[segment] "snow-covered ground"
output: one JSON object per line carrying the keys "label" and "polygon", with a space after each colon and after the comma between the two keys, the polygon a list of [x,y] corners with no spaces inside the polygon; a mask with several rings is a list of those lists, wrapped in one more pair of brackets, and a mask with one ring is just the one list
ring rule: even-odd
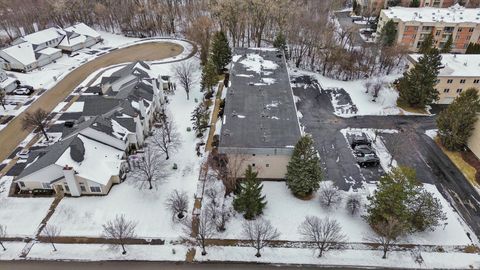
{"label": "snow-covered ground", "polygon": [[[346,210],[345,203],[345,198],[352,193],[356,193],[361,196],[363,205],[369,202],[365,199],[375,187],[371,186],[364,189],[360,189],[356,192],[341,192],[343,200],[337,205],[327,208],[323,207],[320,202],[318,193],[315,193],[312,199],[308,200],[302,200],[294,197],[284,182],[263,182],[263,193],[266,197],[267,203],[263,216],[265,219],[270,220],[273,226],[276,227],[281,234],[279,240],[285,240],[298,241],[302,240],[302,236],[298,231],[299,226],[307,216],[329,217],[337,220],[342,227],[344,233],[347,237],[349,242],[369,242],[364,239],[374,234],[370,227],[361,216],[365,214],[364,209],[357,215],[353,216]],[[431,192],[440,199],[447,216],[446,226],[443,225],[432,232],[417,233],[407,238],[401,239],[400,243],[411,244],[440,245],[467,245],[472,243],[466,235],[466,230],[470,231],[454,211],[449,204],[440,194],[433,185],[425,185],[426,189]],[[215,237],[217,238],[236,239],[244,239],[242,232],[242,222],[245,220],[241,214],[237,214],[228,222],[226,232]]]}
{"label": "snow-covered ground", "polygon": [[28,198],[8,197],[8,191],[13,177],[6,176],[1,178],[0,189],[0,224],[7,227],[7,237],[15,237],[34,236],[40,223],[47,213],[50,206],[53,201],[53,198]]}
{"label": "snow-covered ground", "polygon": [[232,262],[283,263],[291,264],[332,266],[379,267],[397,268],[398,267],[406,268],[449,269],[478,269],[480,266],[480,260],[477,254],[454,253],[424,252],[420,253],[424,261],[420,264],[415,261],[416,256],[408,251],[400,251],[390,252],[387,259],[381,259],[382,252],[371,250],[345,250],[339,251],[335,250],[329,251],[321,258],[318,258],[318,253],[310,249],[288,248],[264,248],[260,258],[255,257],[255,250],[250,247],[211,247],[207,249],[207,256],[200,256],[200,250],[197,249],[195,261],[204,261],[219,262],[223,261]]}
{"label": "snow-covered ground", "polygon": [[[130,175],[126,182],[112,187],[108,196],[96,197],[64,198],[59,205],[49,222],[60,227],[63,235],[74,236],[99,236],[102,232],[102,225],[119,214],[124,214],[128,219],[132,219],[138,222],[136,233],[138,237],[176,239],[182,235],[182,226],[178,223],[172,221],[170,212],[166,208],[165,202],[171,192],[175,189],[186,191],[190,199],[190,210],[193,206],[194,193],[197,189],[197,182],[200,165],[203,158],[196,157],[195,146],[198,141],[195,137],[195,133],[186,131],[191,125],[191,113],[198,104],[194,99],[203,100],[198,80],[190,94],[190,100],[186,100],[186,95],[181,86],[177,88],[175,95],[168,96],[169,102],[167,106],[167,110],[173,119],[178,131],[181,135],[182,144],[179,150],[170,156],[168,168],[171,172],[170,176],[165,179],[159,184],[158,189],[149,190],[145,189],[139,189]],[[154,75],[173,75],[172,64],[150,66]],[[179,166],[176,171],[171,168],[175,162]],[[197,68],[196,76],[200,76],[200,72]],[[198,60],[192,60],[198,65]]]}
{"label": "snow-covered ground", "polygon": [[27,256],[27,260],[77,260],[81,261],[100,260],[133,260],[156,261],[184,261],[188,250],[187,247],[179,245],[126,245],[127,255],[122,255],[120,250],[111,249],[113,248],[108,245],[94,244],[56,244],[57,251],[53,251],[52,246],[46,243],[35,243]]}
{"label": "snow-covered ground", "polygon": [[7,250],[3,251],[0,246],[0,260],[13,260],[18,259],[22,251],[25,246],[25,242],[16,242],[4,241],[3,244]]}
{"label": "snow-covered ground", "polygon": [[334,95],[332,99],[332,104],[335,110],[336,115],[344,117],[351,117],[355,115],[387,115],[410,114],[397,106],[398,92],[389,86],[394,80],[399,78],[403,75],[401,73],[393,74],[379,78],[386,83],[380,92],[374,103],[372,93],[365,93],[365,88],[364,84],[366,79],[361,80],[345,81],[332,79],[321,75],[317,73],[301,70],[290,70],[291,77],[305,75],[311,76],[318,80],[320,86],[324,89],[335,89],[342,88],[348,93],[354,105],[356,105],[358,112],[355,114],[342,110],[342,106],[338,105]]}

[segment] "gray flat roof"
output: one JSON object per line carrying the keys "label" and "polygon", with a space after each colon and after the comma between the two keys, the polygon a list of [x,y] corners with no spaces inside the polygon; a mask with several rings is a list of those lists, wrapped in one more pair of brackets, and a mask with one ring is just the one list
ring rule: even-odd
{"label": "gray flat roof", "polygon": [[221,131],[219,148],[222,152],[227,148],[292,148],[297,142],[301,135],[292,91],[283,53],[279,50],[267,48],[237,48],[234,52],[230,74],[231,85],[228,89],[225,100],[224,122]]}

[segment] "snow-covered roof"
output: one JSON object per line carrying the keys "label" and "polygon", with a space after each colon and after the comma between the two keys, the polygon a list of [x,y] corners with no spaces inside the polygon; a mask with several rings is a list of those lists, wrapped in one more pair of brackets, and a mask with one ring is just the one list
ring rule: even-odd
{"label": "snow-covered roof", "polygon": [[5,88],[15,82],[17,79],[11,77],[7,77],[5,80],[0,82],[0,88]]}
{"label": "snow-covered roof", "polygon": [[96,31],[90,27],[83,23],[79,23],[64,29],[65,31],[78,33],[78,34],[91,37],[98,38],[100,37],[100,34]]}
{"label": "snow-covered roof", "polygon": [[78,36],[71,38],[66,37],[62,39],[61,44],[60,42],[59,46],[72,46],[83,43],[86,39],[86,36],[82,35],[78,35]]}
{"label": "snow-covered roof", "polygon": [[62,30],[58,28],[51,27],[28,35],[22,37],[22,39],[33,44],[41,44],[46,42],[63,36],[64,34],[63,30]]}
{"label": "snow-covered roof", "polygon": [[35,62],[37,60],[35,54],[34,49],[32,44],[28,42],[25,42],[9,47],[3,50],[2,51],[6,54],[15,59],[24,65],[28,65]]}
{"label": "snow-covered roof", "polygon": [[38,52],[38,53],[48,55],[52,55],[56,53],[61,52],[61,50],[59,49],[48,47],[46,47],[46,48],[39,51]]}
{"label": "snow-covered roof", "polygon": [[[440,70],[439,76],[465,77],[480,77],[480,54],[471,54],[467,55],[461,54],[442,54],[442,65],[445,67]],[[421,54],[410,54],[409,56],[415,63],[423,55]]]}
{"label": "snow-covered roof", "polygon": [[399,7],[391,7],[386,10],[381,11],[390,19],[399,19],[402,21],[433,22],[459,23],[463,22],[480,23],[480,8],[466,8],[456,4],[456,5],[446,8],[423,7],[419,8]]}
{"label": "snow-covered roof", "polygon": [[82,135],[77,135],[83,145],[84,150],[83,159],[79,162],[73,159],[71,153],[72,147],[67,148],[63,155],[54,163],[62,167],[66,165],[74,168],[74,169],[80,177],[96,182],[103,185],[107,184],[112,175],[118,175],[122,162],[123,151],[99,142],[88,138]]}

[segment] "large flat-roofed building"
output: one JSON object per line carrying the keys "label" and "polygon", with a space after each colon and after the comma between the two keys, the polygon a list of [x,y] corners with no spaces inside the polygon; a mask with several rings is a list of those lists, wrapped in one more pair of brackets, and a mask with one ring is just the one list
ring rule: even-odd
{"label": "large flat-roofed building", "polygon": [[451,52],[464,53],[470,43],[480,43],[480,8],[465,8],[457,4],[448,8],[421,7],[423,8],[391,7],[380,12],[379,21],[377,29],[377,35],[380,35],[383,27],[389,20],[393,20],[397,28],[396,42],[409,48],[410,51],[417,51],[424,39],[432,32],[435,40],[435,45],[442,49],[449,38],[452,37],[453,44]]}
{"label": "large flat-roofed building", "polygon": [[[439,97],[438,104],[449,104],[464,91],[470,88],[480,89],[480,55],[442,54],[442,69],[440,69],[435,88],[439,93]],[[409,66],[411,69],[418,61],[418,59],[423,55],[419,54],[411,54],[408,56]]]}
{"label": "large flat-roofed building", "polygon": [[250,165],[259,172],[258,177],[265,179],[281,179],[285,177],[287,165],[293,152],[294,146],[300,138],[301,134],[288,72],[286,67],[286,63],[283,53],[279,50],[267,48],[254,48],[242,49],[235,49],[230,77],[231,83],[226,95],[223,124],[220,137],[219,152],[228,155],[229,159],[241,157],[242,161],[241,173]]}

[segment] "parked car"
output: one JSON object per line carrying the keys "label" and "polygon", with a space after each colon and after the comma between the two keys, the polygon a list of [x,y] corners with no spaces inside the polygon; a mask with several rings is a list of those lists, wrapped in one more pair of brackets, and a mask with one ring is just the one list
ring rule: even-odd
{"label": "parked car", "polygon": [[380,163],[380,161],[374,150],[369,146],[367,145],[359,145],[354,148],[354,153],[357,163],[361,166],[378,166]]}
{"label": "parked car", "polygon": [[27,88],[21,87],[22,88],[18,88],[12,91],[13,94],[18,95],[29,95],[34,91]]}
{"label": "parked car", "polygon": [[22,150],[18,152],[17,152],[16,156],[20,158],[21,159],[28,159],[30,151],[28,149],[24,149]]}
{"label": "parked car", "polygon": [[371,146],[371,142],[368,139],[364,134],[360,135],[356,135],[352,138],[351,145],[352,149],[356,149],[354,148],[359,145],[364,145]]}

